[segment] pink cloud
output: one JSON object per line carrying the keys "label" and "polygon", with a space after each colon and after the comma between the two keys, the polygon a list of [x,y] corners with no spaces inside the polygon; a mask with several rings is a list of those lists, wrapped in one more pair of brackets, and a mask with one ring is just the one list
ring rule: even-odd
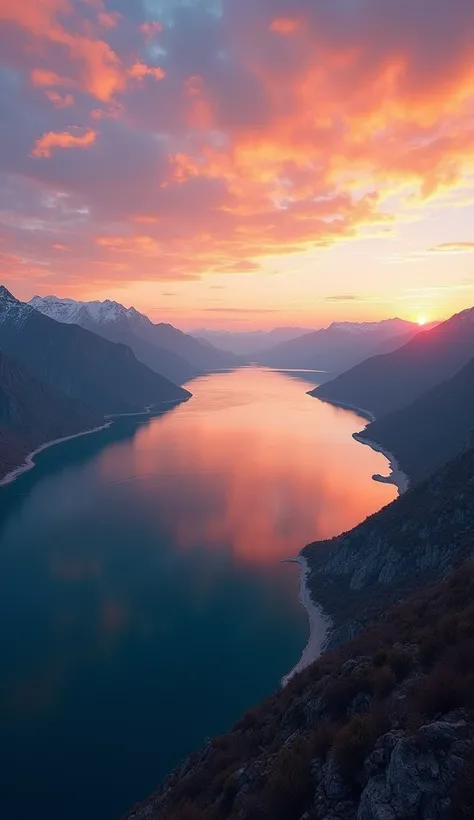
{"label": "pink cloud", "polygon": [[80,129],[70,129],[70,131],[64,132],[49,132],[38,138],[32,152],[32,156],[37,158],[44,157],[50,157],[54,149],[87,148],[94,145],[98,133],[91,129],[83,131]]}

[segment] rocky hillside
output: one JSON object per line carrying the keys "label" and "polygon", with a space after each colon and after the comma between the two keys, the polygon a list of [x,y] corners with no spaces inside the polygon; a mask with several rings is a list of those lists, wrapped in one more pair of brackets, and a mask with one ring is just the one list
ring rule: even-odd
{"label": "rocky hillside", "polygon": [[471,820],[474,812],[474,568],[469,563],[446,580],[408,603],[391,610],[383,620],[337,651],[324,656],[263,704],[248,712],[227,734],[217,737],[174,772],[159,792],[129,814],[127,820]]}
{"label": "rocky hillside", "polygon": [[385,450],[395,454],[400,467],[410,478],[412,484],[425,478],[464,449],[470,443],[474,428],[474,359],[473,359],[451,379],[424,394],[417,401],[405,408],[369,424],[365,430],[358,434],[358,440],[372,441],[382,446]]}
{"label": "rocky hillside", "polygon": [[14,361],[0,353],[0,480],[8,472],[22,463],[29,452],[47,442],[98,426],[104,421],[100,415],[95,415],[66,397],[56,394],[46,386],[30,375]]}
{"label": "rocky hillside", "polygon": [[452,377],[473,358],[474,346],[474,307],[457,315],[433,329],[420,333],[412,340],[394,352],[368,359],[335,379],[320,386],[311,392],[312,396],[337,404],[354,406],[369,412],[378,418],[406,407],[428,391]]}
{"label": "rocky hillside", "polygon": [[377,618],[387,607],[426,585],[442,579],[454,568],[474,553],[474,449],[470,449],[456,458],[423,483],[417,486],[349,532],[329,540],[310,545],[302,552],[308,562],[310,572],[308,581],[314,600],[320,603],[333,620],[335,630],[332,637],[333,643],[352,636],[365,624]]}
{"label": "rocky hillside", "polygon": [[192,394],[155,373],[137,360],[130,348],[106,340],[74,324],[62,324],[38,312],[30,306],[19,302],[5,287],[0,287],[0,349],[53,391],[67,396],[88,406],[93,413],[102,414],[132,413],[142,411],[148,406],[187,399]]}

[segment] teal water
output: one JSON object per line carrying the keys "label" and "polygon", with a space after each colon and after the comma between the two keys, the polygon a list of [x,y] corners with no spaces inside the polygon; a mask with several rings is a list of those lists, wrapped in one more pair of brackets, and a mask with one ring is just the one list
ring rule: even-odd
{"label": "teal water", "polygon": [[305,391],[315,385],[298,377],[252,368],[200,378],[189,384],[195,398],[154,418],[121,418],[109,429],[52,447],[38,455],[34,469],[0,491],[0,741],[3,752],[0,773],[0,816],[8,820],[117,820],[133,803],[145,797],[180,760],[214,734],[227,730],[243,710],[276,689],[282,676],[297,662],[308,636],[307,619],[298,602],[297,568],[280,560],[296,554],[306,542],[345,530],[395,497],[394,488],[371,481],[371,474],[387,470],[385,458],[354,442],[350,435],[365,423],[353,413],[332,408],[306,396]]}

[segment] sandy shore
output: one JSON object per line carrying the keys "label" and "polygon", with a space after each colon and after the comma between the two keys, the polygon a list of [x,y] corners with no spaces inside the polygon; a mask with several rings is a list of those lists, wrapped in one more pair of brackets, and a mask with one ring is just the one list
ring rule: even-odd
{"label": "sandy shore", "polygon": [[391,473],[388,476],[374,475],[373,479],[381,483],[392,484],[396,486],[400,496],[409,489],[409,477],[401,470],[398,462],[394,455],[388,451],[379,444],[369,439],[362,437],[360,433],[354,433],[353,438],[358,442],[369,447],[375,451],[382,454],[388,459]]}
{"label": "sandy shore", "polygon": [[5,475],[0,481],[0,487],[10,484],[14,481],[21,475],[30,470],[35,466],[34,457],[43,451],[57,444],[62,443],[80,437],[94,433],[108,428],[113,423],[110,421],[102,425],[92,429],[83,431],[48,442],[42,445],[27,455],[25,462],[21,465],[15,468]]}
{"label": "sandy shore", "polygon": [[299,661],[288,674],[283,677],[281,684],[284,687],[298,673],[305,669],[320,656],[324,642],[328,634],[331,624],[329,617],[325,615],[322,609],[313,602],[309,588],[306,582],[309,568],[306,558],[301,555],[293,559],[287,559],[284,563],[297,563],[300,567],[300,586],[299,599],[308,616],[310,631],[309,639]]}

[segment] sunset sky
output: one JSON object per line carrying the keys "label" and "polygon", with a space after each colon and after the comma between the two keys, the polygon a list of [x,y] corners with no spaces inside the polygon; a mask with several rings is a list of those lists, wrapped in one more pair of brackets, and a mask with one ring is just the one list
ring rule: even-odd
{"label": "sunset sky", "polygon": [[112,298],[182,327],[268,328],[278,325],[322,326],[335,319],[442,318],[474,303],[474,0],[0,0],[0,280],[20,298],[50,294],[83,299]]}

